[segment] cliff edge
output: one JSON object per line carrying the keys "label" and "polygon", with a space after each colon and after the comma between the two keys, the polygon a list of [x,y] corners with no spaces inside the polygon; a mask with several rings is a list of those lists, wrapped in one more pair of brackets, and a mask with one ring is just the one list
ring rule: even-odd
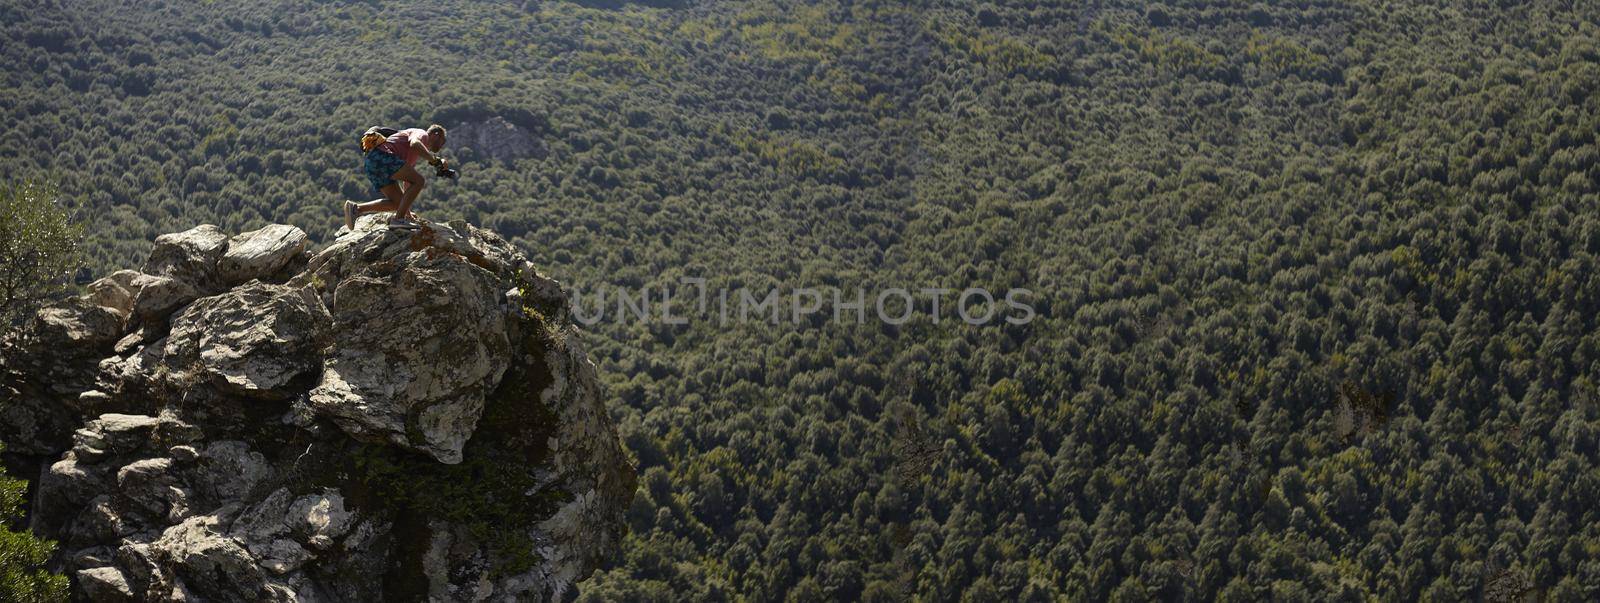
{"label": "cliff edge", "polygon": [[636,479],[605,409],[593,366],[570,322],[563,291],[497,234],[460,222],[426,225],[419,231],[391,230],[370,216],[313,255],[301,230],[280,224],[232,237],[209,225],[159,237],[141,269],[117,272],[92,284],[84,296],[43,309],[27,328],[0,343],[0,435],[11,465],[38,468],[30,525],[37,534],[60,541],[57,559],[79,598],[96,601],[175,600],[361,601],[511,601],[564,599],[620,542]]}

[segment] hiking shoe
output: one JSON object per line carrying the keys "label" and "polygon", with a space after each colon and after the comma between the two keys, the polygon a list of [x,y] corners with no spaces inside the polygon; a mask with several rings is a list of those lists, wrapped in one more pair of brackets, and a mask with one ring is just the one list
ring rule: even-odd
{"label": "hiking shoe", "polygon": [[352,201],[346,200],[344,204],[344,222],[346,230],[353,230],[355,222],[355,217],[356,203]]}
{"label": "hiking shoe", "polygon": [[408,229],[420,229],[421,225],[406,219],[396,218],[388,221],[388,226],[391,228]]}

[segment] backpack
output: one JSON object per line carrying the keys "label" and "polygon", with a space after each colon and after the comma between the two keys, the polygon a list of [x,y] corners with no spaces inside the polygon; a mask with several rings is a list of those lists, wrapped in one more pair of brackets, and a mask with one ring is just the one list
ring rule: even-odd
{"label": "backpack", "polygon": [[378,126],[374,126],[367,129],[362,136],[361,141],[362,153],[370,152],[374,148],[384,143],[388,137],[398,133],[398,129]]}

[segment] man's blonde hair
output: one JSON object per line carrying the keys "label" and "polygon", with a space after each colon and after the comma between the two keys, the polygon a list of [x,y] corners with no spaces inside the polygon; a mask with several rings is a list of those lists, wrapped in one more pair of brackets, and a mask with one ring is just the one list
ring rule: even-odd
{"label": "man's blonde hair", "polygon": [[438,124],[432,124],[427,129],[427,133],[431,135],[436,134],[439,136],[441,146],[446,139],[446,129],[442,126]]}

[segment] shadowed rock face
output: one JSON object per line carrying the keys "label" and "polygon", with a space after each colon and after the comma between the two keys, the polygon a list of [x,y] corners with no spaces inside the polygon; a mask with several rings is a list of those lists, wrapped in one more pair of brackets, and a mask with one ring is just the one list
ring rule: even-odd
{"label": "shadowed rock face", "polygon": [[15,459],[41,464],[31,527],[61,542],[58,563],[88,600],[446,601],[562,599],[618,546],[635,479],[606,411],[593,367],[569,323],[564,293],[499,236],[463,223],[429,224],[420,231],[388,230],[373,216],[312,255],[299,229],[277,225],[231,237],[210,225],[161,237],[140,272],[121,271],[89,286],[86,296],[43,310],[27,329],[0,344],[0,436]]}
{"label": "shadowed rock face", "polygon": [[548,150],[542,140],[530,132],[498,116],[492,116],[479,121],[472,121],[456,124],[448,130],[447,144],[467,158],[508,163],[525,157],[542,158],[548,154]]}

